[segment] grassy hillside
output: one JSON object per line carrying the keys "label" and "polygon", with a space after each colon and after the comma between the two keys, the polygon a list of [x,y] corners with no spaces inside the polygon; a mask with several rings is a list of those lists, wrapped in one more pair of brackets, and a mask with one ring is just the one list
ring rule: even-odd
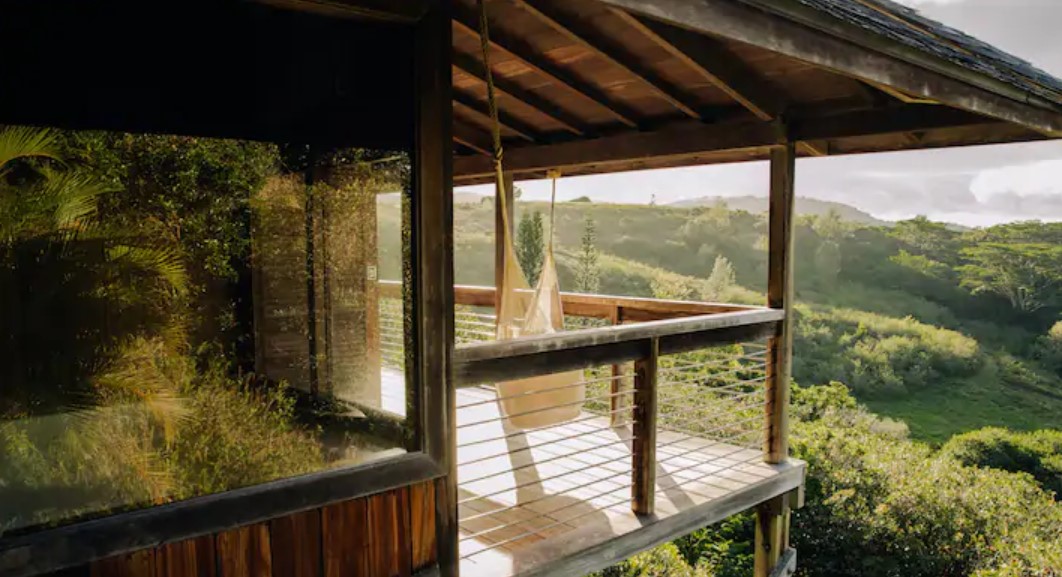
{"label": "grassy hillside", "polygon": [[[1059,316],[1057,284],[1045,290],[1043,306],[1019,311],[1000,294],[965,286],[964,274],[976,279],[969,251],[999,244],[1022,247],[1061,237],[1060,226],[1020,227],[961,232],[919,221],[886,227],[847,221],[838,212],[799,218],[796,252],[798,315],[794,369],[797,382],[812,384],[841,381],[877,413],[907,422],[914,437],[940,444],[952,435],[986,426],[1007,426],[1015,429],[1062,428],[1062,379],[1041,354],[1044,336]],[[711,298],[706,283],[717,257],[725,257],[733,267],[735,281],[721,300],[761,304],[766,282],[766,225],[764,215],[721,205],[686,207],[583,203],[556,205],[556,243],[562,288],[573,291],[585,220],[594,221],[602,293],[650,297],[663,286],[689,298]],[[493,284],[493,204],[488,200],[458,204],[455,217],[457,282],[465,284]],[[548,203],[517,204],[517,222],[539,211],[548,219]],[[1049,276],[1062,274],[1058,266]]]}

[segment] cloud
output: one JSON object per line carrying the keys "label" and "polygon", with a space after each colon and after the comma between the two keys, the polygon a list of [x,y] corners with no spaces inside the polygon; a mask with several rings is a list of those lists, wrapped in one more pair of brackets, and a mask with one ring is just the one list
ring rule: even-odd
{"label": "cloud", "polygon": [[975,177],[969,188],[980,202],[989,203],[1001,197],[1014,197],[1028,199],[1057,199],[1062,201],[1062,159],[1054,159],[988,169],[983,171]]}

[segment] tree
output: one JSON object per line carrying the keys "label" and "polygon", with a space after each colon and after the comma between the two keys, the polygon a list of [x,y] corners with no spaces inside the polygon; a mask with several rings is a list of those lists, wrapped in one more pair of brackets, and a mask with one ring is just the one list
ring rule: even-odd
{"label": "tree", "polygon": [[518,229],[516,241],[516,247],[517,256],[527,280],[532,286],[536,286],[544,261],[544,231],[543,216],[540,211],[536,211],[531,215],[522,217]]}
{"label": "tree", "polygon": [[933,222],[924,216],[919,216],[913,219],[897,223],[889,234],[906,245],[911,253],[926,256],[942,262],[954,262],[958,240],[958,234],[948,229],[946,224]]}
{"label": "tree", "polygon": [[727,291],[736,285],[736,276],[732,264],[725,256],[719,255],[715,260],[712,271],[707,280],[704,292],[704,297],[708,300],[718,301],[724,298]]}
{"label": "tree", "polygon": [[1031,313],[1058,302],[1062,283],[1062,246],[1047,244],[1017,244],[985,243],[962,250],[962,256],[970,263],[957,268],[962,284],[975,294],[986,293],[999,295],[1007,299],[1015,310]]}
{"label": "tree", "polygon": [[584,229],[581,241],[581,247],[578,257],[576,276],[577,291],[584,293],[596,293],[600,291],[599,253],[596,247],[596,227],[593,218],[588,215],[584,220]]}

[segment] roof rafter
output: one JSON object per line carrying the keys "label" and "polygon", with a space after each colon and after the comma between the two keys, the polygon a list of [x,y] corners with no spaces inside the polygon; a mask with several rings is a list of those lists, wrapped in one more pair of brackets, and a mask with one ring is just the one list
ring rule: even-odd
{"label": "roof rafter", "polygon": [[453,140],[479,154],[493,158],[491,150],[493,147],[490,141],[491,137],[475,127],[455,117],[453,125]]}
{"label": "roof rafter", "polygon": [[[499,109],[499,123],[501,127],[514,133],[520,138],[530,142],[536,142],[538,139],[534,128],[519,120]],[[465,108],[476,114],[476,115],[491,121],[491,116],[486,104],[459,90],[455,89],[453,92],[453,100],[455,104]]]}
{"label": "roof rafter", "polygon": [[[591,102],[608,113],[619,122],[633,128],[638,127],[638,114],[626,105],[616,102],[605,92],[575,77],[536,52],[529,44],[515,36],[508,34],[494,27],[489,35],[492,48],[499,50],[515,59],[555,85]],[[453,9],[453,23],[459,29],[479,39],[479,34],[475,16],[466,8],[455,2]]]}
{"label": "roof rafter", "polygon": [[611,7],[612,12],[683,63],[748,110],[758,118],[767,121],[777,118],[785,108],[785,104],[776,92],[777,88],[772,86],[754,70],[740,62],[734,54],[719,42],[713,39],[647,19],[640,18],[618,7]]}
{"label": "roof rafter", "polygon": [[569,21],[553,7],[541,2],[532,3],[528,0],[514,0],[515,3],[552,28],[635,78],[653,91],[660,97],[691,118],[702,119],[703,115],[699,106],[679,88],[653,71],[637,62],[633,55],[621,53],[619,49],[599,34],[575,21]]}
{"label": "roof rafter", "polygon": [[[687,31],[648,19],[640,18],[618,7],[611,7],[612,12],[737,102],[759,119],[765,121],[777,120],[788,106],[778,94],[778,88],[765,79],[755,70],[744,64],[728,49],[719,42],[709,37]],[[801,142],[797,144],[810,156],[827,156],[829,151],[828,142]]]}
{"label": "roof rafter", "polygon": [[[577,118],[561,109],[551,102],[523,88],[499,75],[494,74],[493,80],[497,92],[508,96],[550,118],[562,126],[568,131],[581,136],[591,132],[590,128],[586,126]],[[486,82],[486,74],[482,62],[455,51],[453,55],[453,65],[458,69],[484,83]]]}

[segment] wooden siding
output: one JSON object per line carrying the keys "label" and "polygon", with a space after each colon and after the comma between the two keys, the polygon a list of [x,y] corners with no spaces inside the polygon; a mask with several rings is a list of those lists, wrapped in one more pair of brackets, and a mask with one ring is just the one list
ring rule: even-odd
{"label": "wooden siding", "polygon": [[437,551],[434,512],[434,483],[427,482],[371,496],[336,504],[210,535],[108,558],[86,565],[49,574],[45,577],[406,577],[435,564]]}

